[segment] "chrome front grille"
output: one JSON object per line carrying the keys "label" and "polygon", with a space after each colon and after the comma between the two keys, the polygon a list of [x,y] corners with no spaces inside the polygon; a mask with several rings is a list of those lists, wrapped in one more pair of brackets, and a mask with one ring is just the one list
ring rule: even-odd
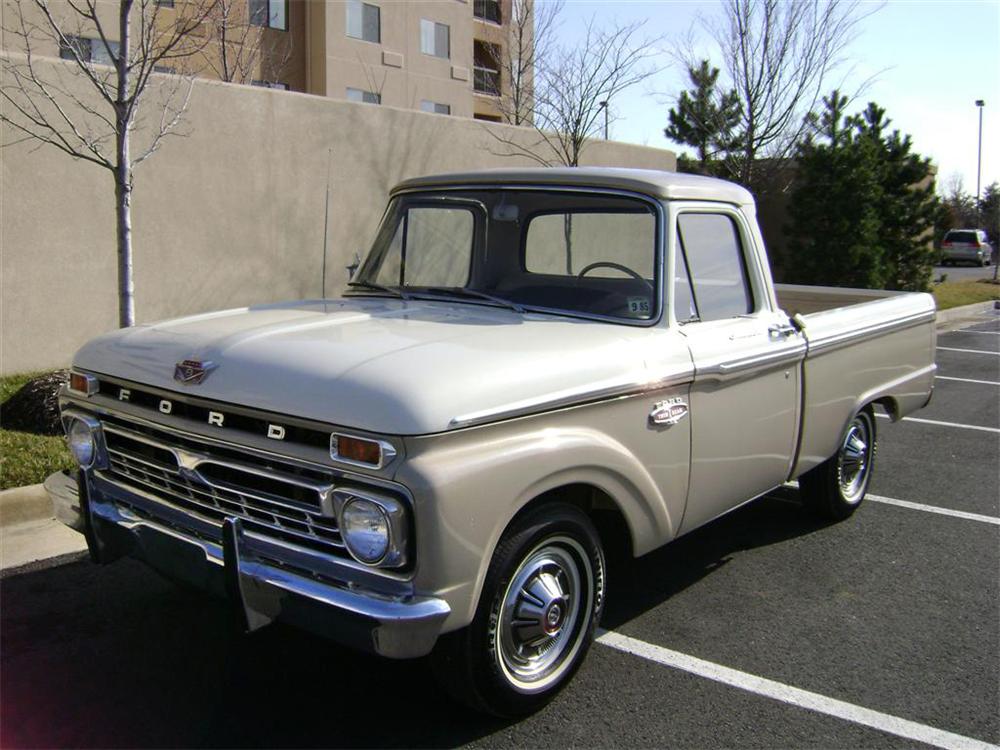
{"label": "chrome front grille", "polygon": [[[333,474],[317,469],[304,469],[272,459],[262,461],[249,454],[241,456],[238,450],[211,446],[146,427],[103,421],[103,430],[110,464],[102,472],[105,478],[142,496],[146,495],[208,522],[220,530],[217,540],[221,541],[221,524],[226,517],[241,518],[248,531],[308,548],[346,557],[347,553],[339,532],[330,497],[334,484]],[[142,507],[143,512],[155,514],[155,507]]]}

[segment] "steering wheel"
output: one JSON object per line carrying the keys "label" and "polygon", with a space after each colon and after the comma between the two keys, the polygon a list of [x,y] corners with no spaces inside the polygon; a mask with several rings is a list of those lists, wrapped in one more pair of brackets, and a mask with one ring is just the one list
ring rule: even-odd
{"label": "steering wheel", "polygon": [[652,292],[653,284],[632,269],[620,263],[607,261],[599,261],[586,265],[578,274],[578,278],[581,278],[590,271],[597,268],[606,267],[618,270],[647,285]]}

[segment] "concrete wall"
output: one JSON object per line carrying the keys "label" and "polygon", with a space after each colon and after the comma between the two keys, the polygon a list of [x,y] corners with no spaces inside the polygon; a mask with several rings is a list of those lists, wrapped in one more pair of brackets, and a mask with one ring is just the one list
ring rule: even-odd
{"label": "concrete wall", "polygon": [[[201,81],[194,85],[183,137],[168,139],[157,154],[137,168],[133,210],[137,315],[140,323],[205,310],[321,295],[327,173],[330,192],[326,295],[337,294],[346,280],[344,268],[356,250],[365,253],[382,213],[389,188],[401,179],[419,174],[475,168],[529,165],[526,161],[495,155],[496,145],[478,121],[332,100],[308,95]],[[110,173],[49,148],[25,143],[0,149],[0,373],[11,373],[67,365],[77,347],[90,337],[116,327],[116,269],[113,189]],[[663,150],[595,141],[583,152],[589,164],[675,169],[675,155]],[[5,128],[3,143],[16,140]]]}

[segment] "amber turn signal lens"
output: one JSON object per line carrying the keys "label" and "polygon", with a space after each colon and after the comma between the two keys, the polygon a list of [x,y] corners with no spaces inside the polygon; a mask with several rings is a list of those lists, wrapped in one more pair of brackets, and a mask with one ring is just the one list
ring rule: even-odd
{"label": "amber turn signal lens", "polygon": [[98,388],[98,383],[96,378],[75,372],[71,372],[69,382],[69,386],[70,390],[89,396],[97,392]]}
{"label": "amber turn signal lens", "polygon": [[334,445],[335,457],[367,464],[374,466],[379,466],[381,462],[381,448],[378,442],[352,437],[337,435],[334,439]]}

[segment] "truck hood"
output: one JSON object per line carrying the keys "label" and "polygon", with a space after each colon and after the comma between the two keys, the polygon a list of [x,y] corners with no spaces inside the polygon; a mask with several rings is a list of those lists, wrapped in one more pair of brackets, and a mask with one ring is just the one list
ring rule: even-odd
{"label": "truck hood", "polygon": [[[75,356],[74,365],[80,369],[201,398],[385,434],[410,435],[439,432],[545,404],[570,400],[576,395],[608,393],[655,379],[656,366],[643,360],[642,352],[661,348],[648,346],[651,330],[540,314],[520,314],[502,308],[460,303],[359,298],[274,304],[199,315],[115,331],[90,341]],[[182,385],[173,379],[175,364],[188,359],[212,362],[215,366],[200,385]]]}

